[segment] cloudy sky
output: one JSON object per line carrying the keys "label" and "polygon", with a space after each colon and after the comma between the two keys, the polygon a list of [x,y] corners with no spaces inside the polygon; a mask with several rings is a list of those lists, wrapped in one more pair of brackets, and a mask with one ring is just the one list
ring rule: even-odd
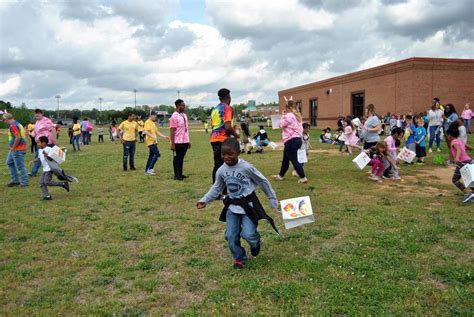
{"label": "cloudy sky", "polygon": [[246,102],[249,98],[261,102],[276,101],[278,90],[414,56],[470,58],[474,57],[474,0],[443,1],[439,0],[209,0],[88,0],[24,1],[0,0],[0,99],[19,105],[24,102],[30,107],[56,108],[55,95],[61,95],[61,107],[87,109],[98,106],[98,97],[104,98],[103,108],[122,108],[135,102],[133,90],[137,89],[137,104],[171,104],[177,97],[177,89],[189,105],[211,105],[217,103],[216,91],[223,86],[232,90],[233,102]]}

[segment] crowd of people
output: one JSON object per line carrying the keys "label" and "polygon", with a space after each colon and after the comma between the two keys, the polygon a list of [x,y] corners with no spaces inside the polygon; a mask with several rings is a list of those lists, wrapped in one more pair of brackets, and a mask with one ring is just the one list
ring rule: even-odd
{"label": "crowd of people", "polygon": [[[320,142],[338,145],[351,156],[356,148],[369,154],[371,169],[369,178],[380,183],[384,179],[400,180],[397,155],[401,145],[416,153],[418,165],[425,162],[427,143],[430,153],[434,143],[440,151],[441,137],[444,136],[451,156],[447,163],[456,165],[453,177],[453,184],[465,193],[463,202],[474,201],[474,192],[461,182],[460,168],[472,162],[466,151],[472,148],[466,143],[472,112],[467,104],[459,117],[453,104],[443,106],[436,97],[431,108],[425,113],[397,116],[389,113],[383,118],[378,118],[374,104],[367,105],[366,118],[341,117],[337,122],[338,128],[333,137],[330,128],[324,129],[320,137]],[[202,209],[213,200],[222,199],[225,206],[219,219],[226,222],[226,239],[234,260],[233,267],[239,269],[243,268],[248,258],[245,250],[240,244],[241,237],[249,243],[251,255],[259,255],[261,242],[257,227],[259,219],[267,219],[278,233],[271,217],[266,213],[255,192],[256,187],[260,187],[269,199],[270,205],[275,211],[279,205],[275,192],[267,178],[251,164],[238,157],[243,153],[250,154],[253,147],[260,154],[271,141],[264,127],[260,126],[258,131],[252,138],[246,121],[234,126],[230,91],[224,87],[218,91],[219,104],[212,108],[210,116],[211,133],[209,138],[213,158],[212,187],[196,204],[197,208]],[[42,165],[43,171],[39,181],[43,200],[52,200],[47,187],[57,186],[69,191],[69,182],[72,178],[61,171],[62,181],[52,181],[53,170],[58,170],[51,157],[52,148],[57,147],[61,125],[44,116],[40,109],[35,109],[36,123],[30,122],[26,129],[8,113],[3,113],[3,121],[9,125],[9,153],[7,159],[11,180],[7,187],[28,186],[29,177],[34,177]],[[135,162],[136,142],[145,142],[149,150],[148,157],[144,171],[146,176],[155,176],[154,166],[161,155],[157,142],[159,137],[168,140],[173,154],[174,180],[181,181],[188,177],[183,172],[184,159],[191,146],[189,135],[189,122],[185,112],[185,102],[179,98],[175,103],[176,111],[171,115],[169,136],[158,130],[157,123],[157,114],[152,111],[145,122],[131,113],[117,126],[115,121],[109,127],[110,141],[115,142],[118,138],[123,146],[123,168],[124,172],[136,170]],[[282,181],[292,163],[292,175],[298,178],[297,183],[308,183],[304,168],[310,146],[309,137],[310,125],[304,121],[291,97],[286,104],[279,123],[281,129],[284,148],[279,172],[271,177],[277,181]],[[75,117],[69,131],[70,142],[74,151],[81,151],[81,147],[90,144],[93,125],[86,117],[81,122]],[[30,139],[32,152],[36,153],[31,172],[27,173],[24,161],[27,148],[26,134]],[[103,143],[104,127],[100,124],[97,130],[99,144]]]}

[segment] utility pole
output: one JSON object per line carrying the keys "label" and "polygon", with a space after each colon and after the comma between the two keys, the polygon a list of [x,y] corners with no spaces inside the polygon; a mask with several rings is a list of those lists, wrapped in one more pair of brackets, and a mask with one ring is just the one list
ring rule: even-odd
{"label": "utility pole", "polygon": [[[100,97],[98,99],[100,103],[99,110],[99,118],[101,117],[102,107],[102,103],[103,99],[104,98]],[[99,121],[100,123],[100,120]]]}
{"label": "utility pole", "polygon": [[178,97],[178,99],[180,99],[180,95],[181,91],[179,90],[177,91]]}
{"label": "utility pole", "polygon": [[56,95],[55,97],[57,100],[57,119],[59,122],[59,100],[61,97],[60,95]]}
{"label": "utility pole", "polygon": [[138,90],[134,89],[135,99],[135,109],[137,105],[136,99],[136,95],[137,91]]}

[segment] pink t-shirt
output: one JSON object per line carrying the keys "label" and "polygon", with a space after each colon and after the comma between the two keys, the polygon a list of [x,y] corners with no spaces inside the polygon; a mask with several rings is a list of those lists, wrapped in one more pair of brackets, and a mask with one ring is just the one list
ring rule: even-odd
{"label": "pink t-shirt", "polygon": [[388,136],[384,141],[386,142],[387,146],[387,152],[388,152],[395,155],[397,154],[396,141],[393,137],[394,136]]}
{"label": "pink t-shirt", "polygon": [[171,117],[170,120],[170,128],[176,128],[175,132],[174,139],[175,144],[189,143],[189,142],[188,119],[185,113],[182,113],[174,112]]}
{"label": "pink t-shirt", "polygon": [[298,137],[302,139],[303,133],[302,123],[298,121],[298,120],[294,114],[294,113],[290,112],[285,114],[281,117],[280,124],[281,129],[282,127],[282,134],[283,142],[285,143],[291,139]]}
{"label": "pink t-shirt", "polygon": [[464,119],[469,120],[473,117],[472,116],[473,113],[471,109],[465,109],[464,111],[463,109],[461,116]]}
{"label": "pink t-shirt", "polygon": [[[38,141],[39,137],[44,136],[48,137],[49,144],[56,144],[56,136],[54,124],[51,119],[48,118],[43,116],[43,118],[37,121],[36,120],[35,126],[33,131],[34,131],[35,140]],[[54,134],[53,132],[54,129]]]}
{"label": "pink t-shirt", "polygon": [[456,138],[457,139],[452,140],[450,145],[451,149],[451,153],[453,156],[454,158],[456,155],[456,151],[454,147],[454,145],[458,145],[458,146],[461,150],[461,154],[459,158],[459,161],[463,162],[465,161],[469,161],[472,159],[466,154],[466,150],[465,145],[460,139]]}

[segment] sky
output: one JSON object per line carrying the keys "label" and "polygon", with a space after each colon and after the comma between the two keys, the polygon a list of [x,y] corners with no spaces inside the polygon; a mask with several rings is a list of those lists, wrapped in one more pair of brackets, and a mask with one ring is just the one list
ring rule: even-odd
{"label": "sky", "polygon": [[0,100],[9,101],[16,107],[23,103],[32,108],[56,109],[56,95],[60,95],[61,109],[86,109],[99,108],[99,98],[103,98],[102,109],[120,109],[134,104],[134,89],[137,89],[137,105],[173,104],[178,95],[190,106],[210,106],[218,103],[217,90],[223,87],[230,89],[234,104],[254,99],[259,103],[277,101],[280,90],[410,57],[474,58],[474,0],[445,1],[441,0],[199,0],[86,0],[26,1],[0,0]]}

